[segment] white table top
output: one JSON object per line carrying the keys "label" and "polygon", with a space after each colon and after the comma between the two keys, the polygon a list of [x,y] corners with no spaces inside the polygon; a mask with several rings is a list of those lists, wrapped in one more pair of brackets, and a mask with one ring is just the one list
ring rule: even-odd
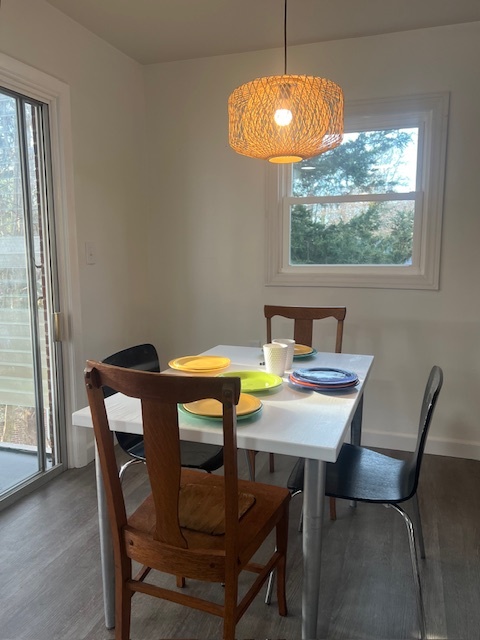
{"label": "white table top", "polygon": [[[345,438],[373,363],[373,356],[329,353],[319,353],[310,358],[295,360],[293,368],[328,367],[340,368],[355,372],[359,379],[359,384],[352,389],[334,392],[322,392],[294,389],[287,383],[288,373],[284,377],[282,387],[258,394],[263,404],[263,410],[253,418],[237,421],[237,443],[239,448],[289,455],[331,462],[336,460],[341,446]],[[116,393],[105,400],[111,429],[132,433],[142,433],[140,401]],[[223,435],[220,423],[179,412],[180,437],[185,440],[215,444],[222,444]],[[260,363],[264,359],[260,348],[219,345],[203,354],[227,356],[231,361],[231,365],[223,371],[264,370]],[[73,426],[92,427],[90,408],[86,407],[71,414]],[[168,368],[164,373],[179,375],[188,375]]]}

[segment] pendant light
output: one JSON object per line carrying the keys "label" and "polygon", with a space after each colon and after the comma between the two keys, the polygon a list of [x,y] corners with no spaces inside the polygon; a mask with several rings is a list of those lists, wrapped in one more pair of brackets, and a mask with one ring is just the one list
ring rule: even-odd
{"label": "pendant light", "polygon": [[287,75],[287,0],[285,0],[284,11],[284,75],[258,78],[235,89],[230,96],[228,103],[229,125],[229,144],[237,153],[254,158],[266,159],[273,163],[292,163],[316,156],[339,145],[342,141],[343,129],[343,92],[337,84],[327,79],[302,75]]}

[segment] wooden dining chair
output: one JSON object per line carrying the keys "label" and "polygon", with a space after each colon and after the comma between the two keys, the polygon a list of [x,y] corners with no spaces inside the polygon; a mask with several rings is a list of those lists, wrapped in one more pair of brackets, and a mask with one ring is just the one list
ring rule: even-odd
{"label": "wooden dining chair", "polygon": [[[115,640],[129,640],[132,596],[139,592],[194,608],[223,618],[223,640],[234,640],[236,624],[264,583],[270,571],[275,568],[278,574],[277,595],[280,615],[286,615],[285,577],[290,493],[286,488],[239,480],[237,471],[236,410],[240,394],[240,378],[177,376],[126,369],[88,360],[85,372],[85,381],[104,484],[115,558]],[[106,386],[141,401],[146,462],[152,494],[127,518],[103,390]],[[200,400],[211,397],[223,405],[224,475],[208,474],[181,467],[178,417],[179,405]],[[224,602],[220,604],[182,591],[183,578],[224,584]],[[145,580],[151,569],[177,577],[177,589],[159,586]],[[251,561],[253,556],[275,529],[276,547],[263,564]],[[238,578],[245,569],[258,575],[239,602]],[[132,559],[142,565],[136,576],[132,576]]]}
{"label": "wooden dining chair", "polygon": [[[152,372],[160,372],[160,364],[157,350],[153,344],[144,343],[131,346],[105,357],[101,362],[116,366]],[[223,467],[223,447],[204,443],[181,441],[181,462],[184,467],[199,469],[210,473]],[[128,455],[128,460],[120,467],[119,476],[122,480],[127,469],[132,465],[138,463],[145,463],[144,439],[142,435],[119,432],[115,432],[116,438],[120,448]],[[106,398],[116,391],[104,386],[104,394]]]}
{"label": "wooden dining chair", "polygon": [[[272,318],[279,316],[288,319],[293,320],[293,337],[296,343],[308,346],[313,347],[313,329],[314,321],[324,320],[332,318],[336,321],[335,346],[335,352],[340,353],[342,349],[344,320],[346,315],[346,307],[311,307],[264,305],[264,315],[266,319],[267,342],[271,342],[272,338]],[[254,478],[255,470],[255,459],[256,451],[249,452],[249,467]],[[335,510],[335,502],[333,498],[330,502],[330,513],[331,519],[335,519],[336,515]],[[274,472],[274,454],[269,453],[269,464],[270,472]]]}

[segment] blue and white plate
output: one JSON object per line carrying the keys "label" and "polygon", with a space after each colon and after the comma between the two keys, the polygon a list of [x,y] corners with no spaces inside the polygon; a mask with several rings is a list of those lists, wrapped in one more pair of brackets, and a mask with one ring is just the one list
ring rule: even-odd
{"label": "blue and white plate", "polygon": [[301,369],[294,370],[289,376],[289,380],[292,385],[300,386],[309,389],[319,391],[323,390],[328,391],[346,389],[353,387],[358,383],[358,378],[356,374],[350,371],[332,368],[318,367],[317,368]]}
{"label": "blue and white plate", "polygon": [[308,393],[314,392],[331,393],[347,392],[351,390],[355,390],[355,384],[350,383],[345,385],[342,384],[338,385],[316,385],[312,383],[302,383],[298,382],[290,375],[288,379],[288,383],[290,387],[296,390]]}

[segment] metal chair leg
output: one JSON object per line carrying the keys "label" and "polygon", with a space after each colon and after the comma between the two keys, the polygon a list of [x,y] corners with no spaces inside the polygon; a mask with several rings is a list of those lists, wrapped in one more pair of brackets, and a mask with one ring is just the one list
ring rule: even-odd
{"label": "metal chair leg", "polygon": [[119,472],[119,476],[120,482],[122,482],[124,474],[126,470],[130,465],[134,464],[143,463],[143,461],[138,459],[133,459],[132,457],[132,459],[123,464],[120,468]]}
{"label": "metal chair leg", "polygon": [[420,512],[417,494],[415,493],[412,499],[412,504],[414,511],[415,520],[415,524],[417,535],[418,544],[420,552],[420,556],[423,560],[426,557],[425,550],[423,532]]}
{"label": "metal chair leg", "polygon": [[416,546],[414,529],[412,521],[406,512],[402,508],[395,504],[389,504],[387,505],[395,509],[403,518],[407,528],[413,573],[416,595],[420,629],[420,636],[421,640],[426,640],[426,627],[425,614],[422,591]]}
{"label": "metal chair leg", "polygon": [[265,597],[265,604],[270,605],[271,601],[274,583],[275,577],[275,572],[274,570],[270,572],[267,584],[267,587]]}

